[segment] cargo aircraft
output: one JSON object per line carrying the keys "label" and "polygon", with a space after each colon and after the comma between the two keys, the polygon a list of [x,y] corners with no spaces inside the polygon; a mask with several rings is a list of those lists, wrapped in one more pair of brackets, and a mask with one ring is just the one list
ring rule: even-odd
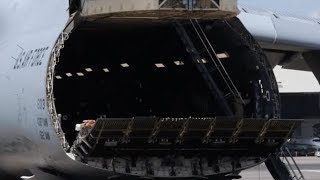
{"label": "cargo aircraft", "polygon": [[276,65],[281,64],[287,68],[313,71],[319,80],[320,68],[319,54],[320,40],[320,20],[283,14],[238,4],[236,0],[48,0],[1,0],[0,5],[0,153],[0,169],[1,179],[139,179],[227,179],[240,178],[239,172],[264,162],[277,151],[290,136],[301,121],[281,119],[278,87],[272,69]]}

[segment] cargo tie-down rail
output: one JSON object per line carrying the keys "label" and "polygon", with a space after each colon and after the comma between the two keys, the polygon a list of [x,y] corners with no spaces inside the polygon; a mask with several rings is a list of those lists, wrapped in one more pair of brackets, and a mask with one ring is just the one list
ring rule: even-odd
{"label": "cargo tie-down rail", "polygon": [[94,126],[87,134],[79,136],[73,147],[74,151],[81,157],[93,154],[97,152],[101,153],[107,149],[118,150],[124,149],[127,151],[141,149],[146,151],[159,150],[170,150],[174,149],[181,150],[192,150],[203,149],[217,151],[222,151],[226,152],[235,150],[252,151],[256,151],[260,153],[267,149],[280,147],[286,139],[291,136],[297,126],[300,124],[301,120],[270,119],[245,119],[241,118],[209,117],[170,118],[144,117],[135,117],[133,118],[103,118],[97,119]]}

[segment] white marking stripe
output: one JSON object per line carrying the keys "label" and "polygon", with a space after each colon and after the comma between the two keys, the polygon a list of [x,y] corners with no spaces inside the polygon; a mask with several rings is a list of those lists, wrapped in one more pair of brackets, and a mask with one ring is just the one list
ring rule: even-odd
{"label": "white marking stripe", "polygon": [[[303,172],[311,172],[320,173],[320,170],[300,170]],[[296,169],[295,171],[297,171]]]}
{"label": "white marking stripe", "polygon": [[35,177],[35,175],[31,175],[33,176],[21,176],[20,178],[24,180],[31,179]]}

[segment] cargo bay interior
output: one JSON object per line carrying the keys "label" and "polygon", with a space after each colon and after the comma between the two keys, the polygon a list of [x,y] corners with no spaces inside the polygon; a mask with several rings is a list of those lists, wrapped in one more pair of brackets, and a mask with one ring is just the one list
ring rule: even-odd
{"label": "cargo bay interior", "polygon": [[[62,126],[68,141],[72,142],[77,134],[74,130],[75,124],[87,119],[95,119],[99,117],[124,117],[146,116],[169,117],[212,117],[224,115],[220,107],[211,95],[206,84],[176,32],[172,23],[154,23],[150,22],[134,23],[119,23],[115,21],[106,22],[94,21],[82,23],[70,36],[61,52],[60,59],[55,69],[54,95],[57,112],[62,115]],[[247,101],[244,116],[251,117],[255,110],[255,105],[252,101],[254,92],[251,80],[256,72],[255,60],[249,52],[248,48],[242,45],[233,37],[231,30],[227,31],[222,22],[214,23],[203,26],[209,38],[213,42],[216,52],[225,52],[226,58],[220,59],[236,86]],[[227,87],[219,76],[213,78],[228,100],[229,105],[233,108],[233,99],[228,97]],[[200,59],[203,63],[207,64],[208,59]]]}

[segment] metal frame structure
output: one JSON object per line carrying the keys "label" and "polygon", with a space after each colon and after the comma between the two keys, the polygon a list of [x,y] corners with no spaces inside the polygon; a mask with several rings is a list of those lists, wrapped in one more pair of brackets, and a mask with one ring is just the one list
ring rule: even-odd
{"label": "metal frame structure", "polygon": [[[163,148],[170,144],[177,147],[179,150],[179,145],[182,144],[187,147],[191,147],[195,144],[203,145],[207,145],[207,148],[212,149],[219,148],[216,142],[226,144],[225,151],[228,151],[228,145],[231,149],[238,148],[243,148],[240,144],[247,143],[263,148],[264,146],[280,147],[287,136],[293,133],[292,128],[299,124],[300,120],[293,120],[273,119],[269,120],[263,119],[224,118],[219,117],[211,118],[192,117],[186,118],[179,118],[136,117],[132,118],[103,118],[97,119],[94,127],[86,134],[79,134],[78,138],[72,148],[76,154],[82,151],[79,156],[85,156],[94,152],[98,144],[104,144],[104,147],[120,148],[133,149],[143,146],[148,149]],[[263,139],[268,141],[263,143],[256,140],[261,134],[263,131]],[[268,123],[268,128],[265,127]]]}
{"label": "metal frame structure", "polygon": [[91,0],[89,1],[85,0],[81,0],[81,16],[90,18],[94,18],[94,16],[98,16],[100,18],[103,16],[108,18],[110,17],[114,18],[117,17],[124,18],[128,17],[133,18],[155,18],[166,19],[179,18],[184,19],[192,17],[197,18],[201,18],[212,19],[232,17],[236,16],[239,12],[237,8],[237,0],[139,0],[135,1],[127,0]]}

